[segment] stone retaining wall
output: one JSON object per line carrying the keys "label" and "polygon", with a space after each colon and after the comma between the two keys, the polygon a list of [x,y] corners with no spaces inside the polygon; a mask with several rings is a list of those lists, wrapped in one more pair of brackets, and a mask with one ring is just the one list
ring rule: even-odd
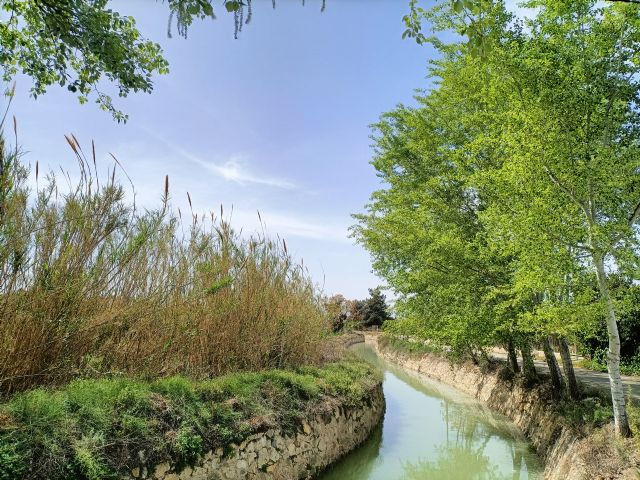
{"label": "stone retaining wall", "polygon": [[325,410],[306,419],[300,426],[299,431],[292,435],[287,435],[282,431],[274,429],[248,437],[239,445],[231,445],[226,453],[221,449],[206,454],[200,465],[177,472],[169,463],[160,464],[151,471],[136,469],[129,478],[163,480],[220,480],[231,479],[235,480],[248,479],[290,480],[310,478],[361,444],[381,421],[385,406],[382,385],[378,384],[371,392],[366,403],[355,408],[347,408],[341,405],[327,405]]}
{"label": "stone retaining wall", "polygon": [[545,462],[544,480],[551,480],[640,479],[637,467],[631,467],[601,454],[604,449],[596,447],[594,454],[594,441],[588,437],[577,435],[574,430],[566,426],[549,407],[548,401],[543,398],[540,389],[527,389],[517,384],[501,380],[497,372],[484,372],[478,367],[470,363],[459,365],[435,354],[427,354],[419,358],[410,357],[404,354],[378,348],[376,335],[366,335],[366,343],[375,347],[380,356],[407,369],[412,370],[451,386],[483,402],[492,409],[509,417],[531,442]]}

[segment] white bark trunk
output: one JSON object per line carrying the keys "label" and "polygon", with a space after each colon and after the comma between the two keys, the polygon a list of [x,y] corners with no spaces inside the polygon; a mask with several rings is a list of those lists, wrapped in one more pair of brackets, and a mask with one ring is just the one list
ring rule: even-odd
{"label": "white bark trunk", "polygon": [[594,253],[593,258],[596,270],[596,274],[601,297],[605,304],[606,310],[606,319],[609,342],[607,367],[609,376],[616,432],[620,435],[626,437],[631,436],[625,404],[624,390],[621,378],[620,367],[620,342],[615,311],[609,290],[604,265],[604,258],[602,254]]}

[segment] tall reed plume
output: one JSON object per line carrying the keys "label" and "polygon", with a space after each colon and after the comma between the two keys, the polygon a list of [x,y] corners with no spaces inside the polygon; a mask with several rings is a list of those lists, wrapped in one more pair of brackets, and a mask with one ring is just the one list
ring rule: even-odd
{"label": "tall reed plume", "polygon": [[[114,168],[104,180],[96,174],[95,147],[87,157],[74,136],[66,138],[78,161],[80,179],[62,194],[55,177],[37,178],[38,187],[30,190],[27,185],[28,171],[20,162],[19,153],[0,139],[0,393],[6,394],[40,385],[58,384],[81,375],[132,375],[153,377],[181,373],[196,377],[207,377],[234,370],[272,368],[316,361],[327,326],[313,284],[302,266],[293,262],[283,242],[270,240],[264,233],[241,237],[221,214],[202,218],[192,212],[187,222],[173,212],[169,203],[169,178],[158,209],[139,211],[127,198]],[[35,166],[36,177],[40,177],[39,166]]]}

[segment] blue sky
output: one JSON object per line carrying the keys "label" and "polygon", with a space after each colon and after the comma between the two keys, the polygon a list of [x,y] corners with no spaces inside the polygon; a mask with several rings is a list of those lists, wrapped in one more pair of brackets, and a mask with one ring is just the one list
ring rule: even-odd
{"label": "blue sky", "polygon": [[[63,135],[73,133],[86,147],[94,139],[103,173],[112,166],[111,153],[117,157],[136,187],[136,203],[142,207],[158,206],[166,174],[170,177],[172,204],[186,211],[189,191],[196,212],[233,208],[233,226],[246,232],[258,228],[258,209],[271,235],[284,237],[292,253],[304,262],[318,286],[327,294],[341,293],[350,298],[365,298],[368,289],[383,283],[372,274],[368,253],[347,236],[352,214],[362,211],[372,192],[381,186],[369,162],[371,155],[370,124],[399,103],[412,104],[415,90],[428,88],[427,65],[434,49],[401,39],[409,0],[327,0],[327,10],[320,12],[321,1],[278,0],[275,11],[268,0],[254,0],[254,19],[235,41],[233,34],[233,16],[222,11],[222,1],[217,2],[219,19],[196,22],[189,30],[188,39],[167,36],[168,9],[165,3],[151,0],[111,0],[111,7],[135,18],[143,35],[161,44],[172,73],[156,77],[154,92],[116,100],[117,106],[130,115],[127,124],[119,124],[93,104],[81,105],[67,90],[53,87],[36,101],[29,96],[30,80],[19,76],[11,113],[18,118],[19,140],[27,153],[23,160],[32,165],[39,161],[41,171],[66,169],[72,174],[78,168]],[[507,0],[507,4],[521,15],[526,11],[515,7],[516,0]]]}
{"label": "blue sky", "polygon": [[169,174],[173,204],[185,208],[189,191],[196,211],[218,210],[222,203],[228,213],[233,205],[233,225],[246,231],[257,227],[259,209],[270,233],[284,237],[296,258],[303,258],[317,284],[328,294],[341,293],[350,298],[365,298],[368,288],[383,283],[372,274],[368,254],[347,237],[352,213],[361,211],[372,191],[380,185],[369,162],[371,156],[369,124],[400,102],[411,103],[414,89],[426,87],[426,65],[432,50],[401,38],[407,2],[400,0],[328,0],[325,12],[320,14],[320,1],[307,0],[305,8],[298,1],[279,0],[275,11],[267,1],[254,2],[254,18],[236,41],[233,37],[233,16],[219,11],[217,20],[194,23],[186,40],[180,37],[167,38],[168,7],[150,0],[113,0],[113,8],[135,17],[142,32],[162,45],[172,73],[156,78],[154,92],[118,100],[118,106],[131,117],[125,125],[118,124],[93,104],[81,105],[66,91],[55,87],[35,101],[28,96],[30,81],[20,77],[12,111],[18,119],[20,141],[27,152],[25,161],[32,164],[39,160],[41,171],[62,167],[74,172],[77,167],[62,134],[74,133],[82,145],[95,140],[103,171],[113,164],[107,153],[114,153],[135,183],[138,205],[153,206],[160,199],[165,175]]}

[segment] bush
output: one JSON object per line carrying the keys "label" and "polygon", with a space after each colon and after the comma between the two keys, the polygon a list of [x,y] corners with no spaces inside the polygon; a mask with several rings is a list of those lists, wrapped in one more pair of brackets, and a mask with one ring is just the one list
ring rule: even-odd
{"label": "bush", "polygon": [[430,353],[443,354],[443,350],[424,341],[406,339],[392,334],[381,334],[378,340],[378,343],[381,348],[386,348],[413,356],[421,356]]}
{"label": "bush", "polygon": [[[622,374],[627,375],[640,375],[640,351],[632,357],[621,361],[620,368]],[[592,359],[583,359],[577,362],[577,366],[595,371],[603,372],[607,372],[606,357],[606,353],[604,361],[599,357]]]}
{"label": "bush", "polygon": [[571,426],[575,428],[585,428],[589,429],[602,426],[612,421],[613,417],[611,401],[605,391],[593,391],[593,395],[586,397],[579,401],[574,401],[565,398],[554,405],[558,412],[567,422]]}

